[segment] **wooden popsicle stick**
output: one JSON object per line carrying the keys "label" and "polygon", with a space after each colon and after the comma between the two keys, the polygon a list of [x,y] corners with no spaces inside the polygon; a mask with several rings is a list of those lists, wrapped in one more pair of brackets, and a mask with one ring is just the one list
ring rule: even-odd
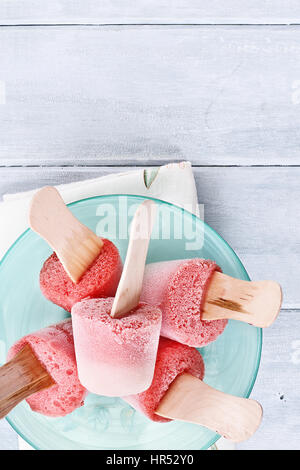
{"label": "wooden popsicle stick", "polygon": [[245,281],[233,278],[222,273],[215,272],[211,280],[207,293],[201,316],[203,320],[232,319],[248,323],[258,327],[268,327],[274,322],[279,313],[282,302],[282,293],[280,285],[273,281]]}
{"label": "wooden popsicle stick", "polygon": [[35,356],[29,345],[25,345],[23,349],[10,361],[1,367],[0,368],[0,419],[4,418],[14,407],[24,399],[37,392],[54,385],[55,383],[47,371]]}
{"label": "wooden popsicle stick", "polygon": [[121,277],[112,307],[111,314],[111,318],[119,318],[125,315],[129,311],[138,305],[142,288],[145,265],[149,243],[156,214],[156,204],[150,200],[146,200],[137,208],[132,222],[127,253]]}
{"label": "wooden popsicle stick", "polygon": [[29,215],[29,223],[31,228],[43,238],[44,238],[51,247],[56,253],[67,273],[74,283],[77,283],[88,268],[99,254],[103,245],[102,241],[92,230],[80,223],[66,206],[58,191],[53,187],[44,187],[33,196],[31,203]]}
{"label": "wooden popsicle stick", "polygon": [[258,428],[262,419],[263,410],[260,404],[254,400],[236,397],[219,391],[214,389],[199,379],[189,374],[185,373],[177,377],[172,384],[160,403],[156,411],[157,414],[163,417],[198,424],[206,427],[216,432],[226,438],[234,442],[241,442],[251,437]]}

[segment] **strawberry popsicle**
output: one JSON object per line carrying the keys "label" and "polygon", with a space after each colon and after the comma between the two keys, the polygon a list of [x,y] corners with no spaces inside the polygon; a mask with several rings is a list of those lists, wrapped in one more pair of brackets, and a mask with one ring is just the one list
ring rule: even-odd
{"label": "strawberry popsicle", "polygon": [[159,422],[167,422],[171,420],[161,417],[155,413],[160,402],[168,390],[169,387],[176,377],[183,373],[188,373],[202,380],[204,376],[204,363],[202,357],[199,352],[195,349],[166,338],[161,337],[159,344],[153,380],[151,386],[145,391],[141,393],[124,397],[121,397],[137,410],[143,413],[151,420]]}
{"label": "strawberry popsicle", "polygon": [[32,410],[48,416],[54,417],[65,416],[84,404],[84,400],[86,391],[79,381],[75,356],[71,320],[68,319],[57,324],[47,327],[26,336],[16,342],[8,351],[8,361],[12,359],[24,346],[29,345],[37,359],[40,361],[54,381],[54,385],[48,388],[35,393],[30,396],[26,399]]}
{"label": "strawberry popsicle", "polygon": [[110,314],[113,302],[113,298],[105,299],[86,299],[74,305],[72,309],[72,319],[74,334],[74,340],[76,356],[80,381],[90,392],[102,395],[113,396],[119,396],[142,392],[150,386],[153,376],[161,325],[161,312],[159,308],[140,303],[137,307],[128,312],[126,316],[121,318],[112,318]]}
{"label": "strawberry popsicle", "polygon": [[146,265],[144,276],[143,289],[141,295],[141,301],[160,307],[163,315],[162,320],[162,324],[161,335],[193,347],[202,347],[215,340],[223,331],[228,323],[226,319],[210,321],[201,320],[201,309],[205,300],[206,292],[212,276],[216,270],[221,271],[215,262],[209,260],[199,259],[191,259],[189,260],[176,260],[153,263]]}
{"label": "strawberry popsicle", "polygon": [[46,298],[68,311],[71,311],[72,306],[84,298],[88,297],[92,298],[99,297],[111,297],[115,294],[122,271],[122,262],[117,248],[112,242],[106,239],[102,239],[103,243],[100,254],[98,256],[76,284],[71,280],[57,256],[54,252],[45,262],[40,273],[40,287],[42,292]]}

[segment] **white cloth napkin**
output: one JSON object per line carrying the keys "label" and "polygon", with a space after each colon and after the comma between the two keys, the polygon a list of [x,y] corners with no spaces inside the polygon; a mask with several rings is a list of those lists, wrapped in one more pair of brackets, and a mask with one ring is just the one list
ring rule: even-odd
{"label": "white cloth napkin", "polygon": [[[108,194],[131,194],[143,196],[148,196],[164,200],[184,208],[198,215],[198,205],[196,186],[190,162],[168,164],[157,169],[140,169],[78,182],[57,186],[65,202],[69,203],[84,198]],[[3,200],[0,204],[0,216],[1,226],[6,228],[0,231],[0,259],[13,242],[28,228],[28,213],[29,205],[32,195],[37,190],[21,193],[4,195]],[[32,449],[24,440],[19,437],[19,450],[27,450]]]}
{"label": "white cloth napkin", "polygon": [[[180,163],[169,164],[156,169],[138,170],[134,170],[123,173],[115,174],[88,180],[57,186],[65,202],[68,203],[81,199],[100,195],[111,194],[129,194],[152,197],[164,200],[184,208],[194,213],[198,214],[196,188],[191,166],[190,162],[182,162]],[[0,259],[17,238],[21,234],[28,228],[28,210],[31,197],[36,190],[23,193],[13,194],[7,194],[3,196],[3,202],[0,203],[0,215],[1,227],[6,227],[0,231]]]}

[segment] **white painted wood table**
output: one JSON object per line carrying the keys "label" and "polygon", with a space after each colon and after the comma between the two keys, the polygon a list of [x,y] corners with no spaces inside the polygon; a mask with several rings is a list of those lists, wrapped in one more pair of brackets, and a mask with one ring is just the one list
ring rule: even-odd
{"label": "white painted wood table", "polygon": [[[283,286],[284,302],[279,321],[265,333],[261,368],[252,396],[261,401],[265,412],[262,428],[251,440],[238,446],[242,449],[300,449],[300,296],[299,292],[300,234],[300,5],[297,0],[270,0],[266,2],[245,0],[212,1],[156,0],[128,1],[110,0],[63,0],[39,2],[35,0],[1,0],[0,9],[0,193],[15,192],[46,184],[64,183],[119,171],[132,166],[156,166],[169,161],[191,160],[194,166],[200,202],[205,204],[205,220],[221,234],[239,254],[252,278],[276,278]],[[16,435],[3,420],[0,424],[0,449],[17,448]]]}

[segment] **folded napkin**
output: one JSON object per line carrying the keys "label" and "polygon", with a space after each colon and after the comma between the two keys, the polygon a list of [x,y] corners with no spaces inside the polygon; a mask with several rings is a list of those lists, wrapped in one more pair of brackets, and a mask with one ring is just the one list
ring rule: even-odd
{"label": "folded napkin", "polygon": [[[56,186],[66,203],[90,197],[109,194],[128,194],[153,197],[164,200],[184,208],[197,215],[199,214],[196,186],[190,162],[182,162],[169,164],[155,169],[140,169],[72,183]],[[0,259],[11,245],[28,227],[28,211],[31,198],[36,190],[17,194],[5,194],[0,205],[0,221],[5,230],[0,231]],[[31,448],[23,439],[19,438],[19,450],[27,450]]]}
{"label": "folded napkin", "polygon": [[[191,166],[190,162],[180,162],[182,163],[169,164],[156,169],[140,169],[77,182],[56,186],[66,203],[90,197],[111,194],[128,194],[153,197],[164,200],[184,208],[198,215],[197,196],[196,188]],[[1,225],[6,229],[0,231],[0,259],[11,245],[28,227],[28,211],[31,198],[36,190],[23,193],[13,194],[7,194],[3,196],[3,202],[0,203],[0,215]]]}

